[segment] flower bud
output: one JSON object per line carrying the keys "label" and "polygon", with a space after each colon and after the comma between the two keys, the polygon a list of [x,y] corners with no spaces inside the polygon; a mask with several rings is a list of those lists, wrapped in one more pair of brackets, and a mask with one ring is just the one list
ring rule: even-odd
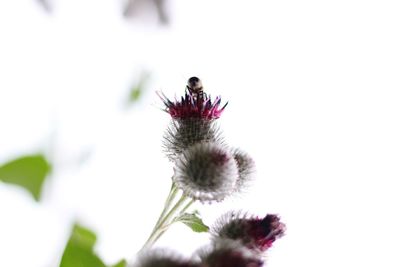
{"label": "flower bud", "polygon": [[285,224],[281,223],[279,218],[277,215],[269,214],[263,218],[253,217],[248,218],[245,214],[237,214],[233,212],[229,212],[220,218],[211,230],[214,242],[217,242],[221,239],[228,239],[240,241],[245,246],[256,251],[263,252],[272,246],[273,242],[284,234],[286,228]]}
{"label": "flower bud", "polygon": [[256,170],[254,161],[246,152],[242,151],[239,149],[234,149],[233,152],[234,158],[237,164],[239,175],[238,179],[236,183],[235,190],[237,192],[242,192],[246,190],[249,185],[254,179],[254,175]]}
{"label": "flower bud", "polygon": [[134,267],[201,267],[200,264],[195,263],[185,259],[168,251],[160,250],[152,250],[140,255],[138,260]]}
{"label": "flower bud", "polygon": [[259,267],[263,266],[263,260],[251,251],[244,247],[239,245],[235,242],[230,241],[226,240],[223,240],[217,244],[207,251],[203,250],[200,255],[202,266],[209,267]]}
{"label": "flower bud", "polygon": [[203,202],[208,201],[220,201],[233,192],[238,178],[238,168],[231,152],[223,146],[217,143],[209,142],[202,142],[194,145],[185,150],[176,162],[175,169],[174,181],[178,187],[182,189],[185,194],[194,199],[197,199]]}

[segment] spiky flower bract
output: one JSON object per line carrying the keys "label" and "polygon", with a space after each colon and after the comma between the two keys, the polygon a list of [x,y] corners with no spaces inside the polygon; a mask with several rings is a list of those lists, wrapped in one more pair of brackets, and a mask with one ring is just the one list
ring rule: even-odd
{"label": "spiky flower bract", "polygon": [[236,183],[235,190],[237,192],[241,192],[245,190],[254,179],[254,175],[256,170],[254,160],[245,152],[239,149],[234,149],[233,152],[234,158],[236,162],[238,167],[239,175],[238,179]]}
{"label": "spiky flower bract", "polygon": [[191,118],[187,119],[177,119],[172,121],[166,132],[164,136],[163,144],[164,150],[168,158],[173,161],[186,149],[191,146],[197,143],[204,142],[217,142],[223,144],[224,142],[219,128],[214,120],[206,120],[195,118]]}
{"label": "spiky flower bract", "polygon": [[263,266],[263,260],[251,251],[235,242],[227,240],[222,240],[217,244],[215,244],[207,250],[200,251],[199,254],[201,260],[202,266],[209,267],[259,267]]}
{"label": "spiky flower bract", "polygon": [[203,202],[220,201],[230,194],[234,191],[235,184],[238,178],[238,169],[235,161],[230,151],[220,144],[211,142],[202,142],[194,145],[185,150],[177,160],[175,166],[175,170],[174,181],[179,188],[183,190],[184,194],[192,198]]}
{"label": "spiky flower bract", "polygon": [[155,250],[151,250],[146,252],[140,255],[134,267],[200,267],[200,264],[195,263],[180,256],[172,252],[160,249]]}
{"label": "spiky flower bract", "polygon": [[214,242],[218,242],[219,239],[228,239],[240,241],[245,246],[256,251],[263,252],[273,245],[275,240],[283,236],[286,228],[285,224],[281,223],[280,219],[277,215],[269,214],[263,218],[253,217],[248,217],[246,214],[230,212],[220,218],[212,228],[212,233]]}
{"label": "spiky flower bract", "polygon": [[175,161],[177,156],[187,148],[196,143],[205,141],[210,142],[223,142],[219,129],[215,122],[221,115],[227,104],[221,105],[221,96],[213,99],[204,92],[200,79],[196,77],[191,77],[188,81],[186,88],[185,95],[178,100],[172,101],[162,93],[158,93],[165,106],[164,110],[171,116],[172,120],[171,124],[165,133],[163,145],[168,158],[172,161]]}

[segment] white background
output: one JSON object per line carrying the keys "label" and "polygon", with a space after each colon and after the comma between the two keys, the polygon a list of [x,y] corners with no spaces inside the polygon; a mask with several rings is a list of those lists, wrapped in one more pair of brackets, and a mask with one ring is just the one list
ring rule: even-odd
{"label": "white background", "polygon": [[[285,237],[275,243],[269,254],[267,266],[326,266],[400,266],[398,252],[400,236],[399,195],[400,161],[400,4],[396,1],[341,0],[331,1],[170,1],[171,25],[164,27],[157,25],[154,9],[129,21],[121,17],[122,3],[118,1],[56,0],[53,14],[48,15],[32,0],[0,1],[0,163],[26,153],[45,152],[54,163],[54,171],[45,186],[41,203],[34,203],[26,192],[10,185],[0,184],[0,267],[52,267],[57,265],[73,222],[78,221],[98,233],[97,253],[109,264],[124,258],[132,259],[149,232],[159,212],[168,190],[172,166],[162,154],[160,146],[163,132],[169,120],[168,115],[157,109],[162,105],[154,91],[161,90],[172,97],[183,93],[187,78],[194,75],[201,77],[208,93],[221,96],[230,103],[219,122],[229,143],[245,150],[253,156],[258,166],[257,180],[248,193],[216,205],[197,206],[208,225],[227,209],[242,209],[261,216],[271,212],[280,214],[288,229]],[[158,245],[171,248],[187,255],[208,242],[208,235],[191,233],[185,226],[177,225],[168,232]],[[130,108],[126,107],[127,93],[143,69],[152,73],[148,89],[140,101]]]}

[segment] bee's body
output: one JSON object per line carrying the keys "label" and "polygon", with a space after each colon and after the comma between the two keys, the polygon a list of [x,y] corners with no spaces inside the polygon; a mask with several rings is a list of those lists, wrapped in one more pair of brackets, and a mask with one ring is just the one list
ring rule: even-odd
{"label": "bee's body", "polygon": [[206,97],[206,94],[204,93],[202,84],[200,79],[196,77],[192,77],[188,80],[187,89],[189,92],[196,100],[203,99]]}

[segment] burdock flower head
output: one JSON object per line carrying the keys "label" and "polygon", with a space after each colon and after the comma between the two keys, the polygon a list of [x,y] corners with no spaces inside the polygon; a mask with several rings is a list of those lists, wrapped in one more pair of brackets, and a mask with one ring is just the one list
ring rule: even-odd
{"label": "burdock flower head", "polygon": [[194,145],[185,150],[176,161],[175,167],[174,182],[179,188],[183,190],[184,194],[192,198],[203,202],[220,201],[230,194],[235,190],[235,186],[239,176],[238,167],[232,153],[225,146],[212,142],[202,142]]}
{"label": "burdock flower head", "polygon": [[203,267],[254,267],[259,267],[263,266],[263,261],[254,253],[246,248],[235,242],[224,240],[216,244],[207,250],[205,249],[198,252]]}
{"label": "burdock flower head", "polygon": [[200,264],[191,261],[183,258],[181,256],[169,251],[159,249],[157,250],[152,250],[146,253],[140,255],[138,260],[134,267],[201,267]]}
{"label": "burdock flower head", "polygon": [[170,114],[172,121],[164,137],[164,149],[168,157],[171,161],[175,161],[177,156],[187,148],[199,142],[208,141],[223,143],[217,124],[216,126],[214,121],[220,117],[227,104],[226,102],[221,108],[221,98],[217,96],[214,100],[203,91],[203,87],[199,78],[195,77],[191,77],[188,81],[185,94],[178,100],[172,101],[161,93],[159,95],[165,106],[165,111]]}
{"label": "burdock flower head", "polygon": [[277,215],[269,214],[263,218],[253,217],[248,217],[245,215],[239,213],[229,212],[219,219],[212,229],[212,233],[214,242],[219,242],[220,239],[227,239],[239,241],[246,247],[261,253],[271,247],[275,240],[283,235],[286,229],[285,224],[281,223],[280,219]]}

